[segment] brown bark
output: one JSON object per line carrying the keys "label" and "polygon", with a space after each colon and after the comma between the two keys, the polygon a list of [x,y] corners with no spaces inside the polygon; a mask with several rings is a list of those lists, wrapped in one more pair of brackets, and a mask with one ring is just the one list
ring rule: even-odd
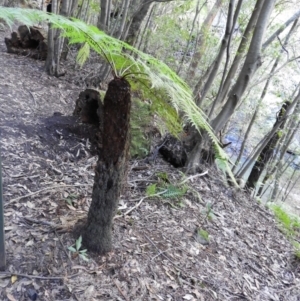
{"label": "brown bark", "polygon": [[126,167],[128,158],[129,142],[129,128],[131,101],[130,96],[130,85],[126,80],[117,78],[109,83],[107,92],[104,99],[103,114],[103,137],[102,139],[103,145],[99,152],[99,157],[96,168],[92,197],[92,202],[89,210],[87,223],[83,231],[83,242],[88,249],[102,254],[108,252],[112,249],[112,222],[117,208],[118,202],[122,187],[122,182],[126,176]]}
{"label": "brown bark", "polygon": [[280,125],[277,131],[276,131],[271,139],[264,148],[261,152],[253,167],[246,184],[247,188],[250,189],[254,188],[262,173],[266,165],[270,160],[272,158],[275,147],[277,143],[280,138],[280,130],[284,128],[285,122],[285,118],[284,120],[286,110],[287,110],[291,103],[287,101],[282,105],[281,109],[278,113],[276,121],[273,127],[274,129],[279,123]]}
{"label": "brown bark", "polygon": [[7,48],[7,52],[10,53],[26,56],[36,59],[45,60],[47,56],[47,44],[45,39],[46,33],[39,28],[35,27],[29,27],[22,25],[18,27],[18,32],[14,32],[11,34],[11,38],[5,38],[5,43]]}

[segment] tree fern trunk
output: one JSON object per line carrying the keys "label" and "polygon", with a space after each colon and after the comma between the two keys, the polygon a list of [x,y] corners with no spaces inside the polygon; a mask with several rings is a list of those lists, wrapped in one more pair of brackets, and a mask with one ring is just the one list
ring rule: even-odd
{"label": "tree fern trunk", "polygon": [[246,184],[248,189],[250,189],[254,188],[261,175],[264,170],[264,168],[268,162],[269,162],[273,155],[275,147],[277,143],[280,138],[280,130],[283,129],[285,122],[284,118],[286,110],[290,104],[290,102],[286,101],[282,106],[281,110],[280,110],[276,121],[274,125],[275,128],[279,122],[280,123],[281,123],[277,131],[276,131],[271,139],[264,148],[261,152],[252,169]]}
{"label": "tree fern trunk", "polygon": [[112,222],[117,208],[118,202],[122,187],[122,182],[126,177],[126,172],[129,144],[129,127],[131,100],[130,97],[130,85],[125,79],[115,79],[109,83],[108,90],[104,99],[103,116],[103,145],[99,152],[99,157],[96,168],[94,182],[92,197],[92,202],[89,210],[87,224],[84,230],[83,237],[83,242],[88,249],[102,254],[108,252],[112,249]]}

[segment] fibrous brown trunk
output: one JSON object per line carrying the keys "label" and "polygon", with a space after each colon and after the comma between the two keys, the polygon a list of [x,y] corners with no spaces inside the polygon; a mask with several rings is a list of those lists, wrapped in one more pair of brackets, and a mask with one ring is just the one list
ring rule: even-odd
{"label": "fibrous brown trunk", "polygon": [[45,60],[47,56],[47,45],[45,37],[46,33],[39,28],[35,27],[30,27],[29,29],[26,25],[22,25],[18,27],[18,32],[14,32],[11,34],[11,38],[5,38],[5,43],[7,48],[7,52],[10,53],[26,56],[36,59]]}
{"label": "fibrous brown trunk", "polygon": [[290,102],[286,101],[282,106],[281,110],[279,112],[275,123],[273,127],[274,129],[279,123],[280,125],[277,131],[276,131],[271,139],[264,148],[261,152],[253,167],[246,184],[247,188],[250,189],[254,188],[266,165],[269,162],[273,155],[275,147],[277,143],[280,138],[280,130],[283,129],[285,122],[285,118],[284,120],[286,110],[290,106]]}
{"label": "fibrous brown trunk", "polygon": [[112,249],[112,222],[117,208],[118,202],[122,187],[122,182],[126,177],[126,170],[128,157],[129,143],[129,128],[131,101],[130,94],[130,84],[124,79],[116,78],[109,83],[107,92],[104,99],[103,114],[103,124],[102,147],[99,151],[99,158],[96,166],[92,198],[92,202],[89,210],[87,223],[83,231],[83,242],[88,249],[102,254],[108,252]]}

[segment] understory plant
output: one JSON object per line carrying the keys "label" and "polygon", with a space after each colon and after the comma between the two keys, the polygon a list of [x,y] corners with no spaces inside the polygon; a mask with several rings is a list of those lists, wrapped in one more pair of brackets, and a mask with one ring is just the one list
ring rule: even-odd
{"label": "understory plant", "polygon": [[281,231],[283,232],[292,243],[295,249],[295,255],[299,260],[300,258],[300,245],[299,241],[300,233],[300,219],[297,217],[290,214],[281,207],[282,206],[276,205],[270,205],[271,210],[273,211],[276,219],[280,226]]}

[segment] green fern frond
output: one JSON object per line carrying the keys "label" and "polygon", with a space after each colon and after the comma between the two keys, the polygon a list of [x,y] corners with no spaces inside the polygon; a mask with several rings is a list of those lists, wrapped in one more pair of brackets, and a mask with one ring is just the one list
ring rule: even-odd
{"label": "green fern frond", "polygon": [[76,59],[76,60],[81,67],[82,67],[88,58],[90,54],[90,47],[88,43],[85,43],[80,49],[78,52]]}
{"label": "green fern frond", "polygon": [[164,198],[175,198],[183,196],[186,193],[187,189],[185,188],[181,188],[181,189],[172,185],[167,185],[169,186],[165,188],[167,189],[164,189],[162,194],[160,195]]}
{"label": "green fern frond", "polygon": [[146,195],[148,196],[152,196],[156,194],[156,184],[152,184],[148,186],[147,185],[146,191]]}
{"label": "green fern frond", "polygon": [[[157,104],[160,113],[163,120],[166,120],[166,124],[171,123],[171,130],[176,131],[180,123],[176,113],[179,111],[184,112],[187,119],[192,124],[199,130],[203,130],[207,133],[214,145],[218,159],[223,162],[227,161],[227,156],[223,149],[219,146],[218,141],[207,121],[205,114],[197,106],[194,101],[192,92],[189,86],[173,71],[164,63],[147,54],[146,54],[123,42],[107,35],[94,26],[90,26],[79,20],[73,19],[69,19],[59,15],[51,14],[38,10],[0,7],[0,17],[11,27],[15,20],[30,26],[38,22],[49,22],[54,27],[62,30],[62,36],[67,37],[70,43],[85,43],[107,61],[111,66],[115,74],[121,76],[125,72],[133,75],[126,77],[131,84],[140,85],[144,91],[146,85],[153,95],[158,95],[155,101],[161,102],[161,107]],[[231,172],[230,168],[227,163],[227,171],[232,178],[234,183],[237,185]]]}

